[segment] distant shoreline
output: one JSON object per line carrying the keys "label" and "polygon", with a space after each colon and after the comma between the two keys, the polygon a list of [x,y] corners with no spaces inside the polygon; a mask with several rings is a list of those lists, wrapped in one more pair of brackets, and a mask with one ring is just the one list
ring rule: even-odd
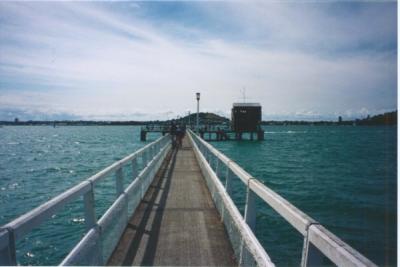
{"label": "distant shoreline", "polygon": [[[261,126],[311,126],[309,127],[318,126],[337,126],[344,127],[344,126],[348,127],[363,126],[361,127],[370,126],[381,126],[385,127],[389,126],[391,127],[395,127],[398,125],[396,124],[368,124],[370,125],[362,124],[358,125],[342,124],[340,125],[336,123],[321,123],[317,122],[319,123],[300,124],[296,123],[290,124],[264,124]],[[56,125],[56,127],[69,127],[90,126],[147,126],[144,124],[139,125],[125,124],[69,124],[67,125]],[[0,123],[0,128],[4,126],[53,126],[53,124],[29,124],[25,123],[15,124],[4,124]]]}
{"label": "distant shoreline", "polygon": [[[59,120],[51,121],[47,120],[39,121],[30,120],[26,121],[21,121],[17,118],[13,121],[0,121],[0,126],[135,126],[158,125],[168,125],[173,121],[179,124],[183,123],[188,124],[194,124],[195,120],[195,114],[190,115],[174,120],[139,121],[96,121],[74,120]],[[276,121],[272,120],[268,121],[262,121],[260,125],[267,126],[283,126],[298,125],[321,126],[380,126],[378,125],[387,126],[397,126],[397,111],[394,111],[362,119],[348,120],[342,120],[340,116],[337,121],[292,121],[288,120],[280,121]],[[219,116],[213,113],[200,113],[200,124],[205,125],[229,125],[230,121],[227,118]]]}

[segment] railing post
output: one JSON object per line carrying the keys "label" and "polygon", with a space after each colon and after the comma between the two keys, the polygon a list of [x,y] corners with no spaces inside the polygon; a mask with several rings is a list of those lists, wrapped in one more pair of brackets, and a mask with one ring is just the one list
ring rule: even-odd
{"label": "railing post", "polygon": [[307,227],[307,232],[305,237],[304,238],[302,256],[301,263],[301,267],[312,266],[322,266],[323,264],[324,255],[320,252],[318,248],[316,248],[311,242],[310,243],[308,238],[309,232],[310,227],[311,227],[316,224],[312,224]]}
{"label": "railing post", "polygon": [[132,158],[132,164],[131,162],[132,166],[131,164],[132,168],[132,179],[135,179],[136,178],[138,174],[138,169],[137,158],[136,156],[133,160]]}
{"label": "railing post", "polygon": [[15,266],[17,265],[16,256],[15,241],[14,234],[12,229],[4,229],[0,231],[0,265],[3,266]]}
{"label": "railing post", "polygon": [[91,188],[88,192],[84,194],[83,199],[84,197],[84,212],[86,229],[88,230],[95,226],[97,223],[97,219],[95,213],[94,191],[94,190],[92,181],[91,183]]}
{"label": "railing post", "polygon": [[147,150],[147,164],[151,161],[152,157],[152,146],[150,146]]}
{"label": "railing post", "polygon": [[245,221],[248,225],[253,231],[255,230],[256,222],[256,195],[250,188],[249,184],[252,178],[251,177],[248,181],[247,192],[246,197],[245,216]]}
{"label": "railing post", "polygon": [[217,157],[216,156],[215,170],[215,172],[218,178],[219,161],[219,158]]}
{"label": "railing post", "polygon": [[121,194],[122,194],[124,190],[123,187],[123,171],[121,166],[116,172],[116,193],[117,197]]}
{"label": "railing post", "polygon": [[155,147],[153,144],[150,148],[150,153],[151,157],[150,155],[150,161],[154,158],[155,154]]}
{"label": "railing post", "polygon": [[143,176],[141,176],[141,180],[142,179],[140,183],[140,198],[143,199],[145,194],[144,185],[144,184],[147,179],[147,171],[143,173]]}
{"label": "railing post", "polygon": [[226,191],[229,196],[231,195],[232,187],[232,174],[233,174],[231,170],[230,171],[229,163],[228,161],[226,172],[225,191],[226,189]]}
{"label": "railing post", "polygon": [[152,157],[152,148],[154,147],[151,146],[150,145],[146,151],[147,153],[147,164],[151,161]]}
{"label": "railing post", "polygon": [[144,152],[143,150],[142,157],[143,168],[144,168],[146,167],[148,162],[147,157],[148,153],[146,152],[148,152],[146,149]]}

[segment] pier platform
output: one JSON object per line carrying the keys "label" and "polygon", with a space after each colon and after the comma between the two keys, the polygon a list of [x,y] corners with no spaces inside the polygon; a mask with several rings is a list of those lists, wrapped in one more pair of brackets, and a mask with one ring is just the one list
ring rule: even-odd
{"label": "pier platform", "polygon": [[[245,140],[255,140],[260,141],[264,140],[264,130],[261,128],[255,131],[247,131],[237,132],[225,126],[202,126],[199,130],[199,134],[202,139],[209,142],[212,141],[221,141],[238,140],[236,141]],[[141,127],[140,136],[140,141],[147,141],[147,133],[160,133],[164,136],[166,134],[170,132],[170,125],[149,125]]]}
{"label": "pier platform", "polygon": [[130,219],[122,236],[108,263],[113,266],[122,265],[137,266],[141,265],[194,266],[232,266],[237,265],[232,247],[219,214],[215,207],[190,143],[188,137],[184,137],[182,148],[169,153],[146,194],[135,213]]}

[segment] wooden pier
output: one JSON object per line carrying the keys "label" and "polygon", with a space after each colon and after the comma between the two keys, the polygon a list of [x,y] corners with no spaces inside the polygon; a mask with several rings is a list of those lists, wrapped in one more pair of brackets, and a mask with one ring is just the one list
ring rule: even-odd
{"label": "wooden pier", "polygon": [[232,130],[219,130],[211,129],[209,130],[200,130],[199,133],[200,137],[204,140],[209,142],[216,141],[227,141],[234,140],[238,141],[247,140],[253,141],[254,140],[260,141],[264,140],[264,130],[261,129],[255,132],[236,132]]}
{"label": "wooden pier", "polygon": [[233,251],[224,226],[211,198],[188,138],[183,139],[183,147],[177,151],[173,151],[168,155],[156,177],[134,215],[130,219],[128,224],[117,247],[109,260],[108,265],[115,266],[125,265],[134,266],[158,266],[162,265],[169,266],[232,266],[237,265]]}
{"label": "wooden pier", "polygon": [[[264,140],[264,130],[260,127],[255,131],[234,131],[228,127],[220,126],[202,126],[199,130],[199,136],[206,141],[227,141],[234,140],[238,141],[245,140],[251,140],[251,141],[255,140],[260,141]],[[147,133],[160,133],[163,135],[170,132],[170,127],[166,125],[152,125],[148,126],[141,127],[140,138],[141,141],[147,141]]]}

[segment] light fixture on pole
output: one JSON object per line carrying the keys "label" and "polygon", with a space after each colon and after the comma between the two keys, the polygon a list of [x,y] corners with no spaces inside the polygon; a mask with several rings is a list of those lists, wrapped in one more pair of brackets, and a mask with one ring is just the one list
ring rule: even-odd
{"label": "light fixture on pole", "polygon": [[196,93],[197,105],[197,109],[196,124],[196,131],[199,132],[199,107],[200,93],[198,92]]}

